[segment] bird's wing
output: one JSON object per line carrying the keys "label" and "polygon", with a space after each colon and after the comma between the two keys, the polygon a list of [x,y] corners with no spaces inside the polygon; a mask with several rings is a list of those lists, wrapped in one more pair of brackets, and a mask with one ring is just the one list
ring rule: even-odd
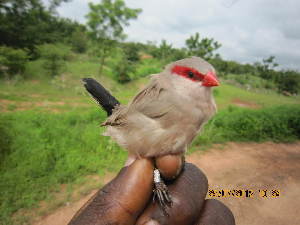
{"label": "bird's wing", "polygon": [[150,119],[154,119],[159,118],[167,114],[171,110],[172,106],[172,100],[171,96],[168,100],[168,95],[170,95],[167,90],[167,85],[164,85],[164,80],[160,78],[160,82],[155,76],[152,76],[151,82],[142,90],[135,96],[128,106],[122,105],[117,105],[113,111],[112,115],[105,120],[102,124],[102,126],[117,126],[126,124],[128,121],[128,116],[137,115],[136,113],[140,113]]}
{"label": "bird's wing", "polygon": [[164,116],[174,108],[174,103],[172,93],[170,93],[170,89],[168,89],[168,85],[166,83],[163,79],[157,79],[153,76],[151,83],[136,95],[132,101],[129,106],[129,110],[134,110],[139,112],[152,119],[160,118]]}

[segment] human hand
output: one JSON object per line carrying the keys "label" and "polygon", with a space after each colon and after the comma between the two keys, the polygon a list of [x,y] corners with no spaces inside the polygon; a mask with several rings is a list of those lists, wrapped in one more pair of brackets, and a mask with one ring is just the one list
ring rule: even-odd
{"label": "human hand", "polygon": [[[154,164],[152,160],[148,159],[139,159],[129,166],[122,169],[114,179],[95,194],[73,218],[68,225],[135,225],[225,225],[231,225],[235,224],[233,215],[229,209],[219,201],[210,199],[205,201],[205,198],[208,188],[207,178],[197,167],[190,163],[186,163],[184,168],[180,175],[174,180],[167,183],[170,194],[172,198],[173,204],[166,209],[169,216],[166,216],[158,203],[152,201],[153,175]],[[164,174],[168,174],[167,170]]]}

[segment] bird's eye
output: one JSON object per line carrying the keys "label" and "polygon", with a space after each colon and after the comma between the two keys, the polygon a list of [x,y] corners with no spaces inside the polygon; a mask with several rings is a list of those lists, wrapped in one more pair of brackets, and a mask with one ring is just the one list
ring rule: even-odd
{"label": "bird's eye", "polygon": [[194,73],[191,71],[189,71],[188,74],[189,78],[194,78]]}

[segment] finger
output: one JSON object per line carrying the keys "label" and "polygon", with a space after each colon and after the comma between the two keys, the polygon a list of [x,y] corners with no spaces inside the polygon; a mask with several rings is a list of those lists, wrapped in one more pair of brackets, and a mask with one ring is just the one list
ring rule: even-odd
{"label": "finger", "polygon": [[197,220],[199,216],[199,212],[201,211],[208,188],[207,178],[206,177],[201,170],[200,170],[195,166],[187,162],[182,172],[178,177],[178,178],[168,185],[169,192],[173,203],[171,207],[167,207],[166,210],[169,216],[166,216],[159,206],[157,202],[153,204],[151,201],[143,213],[139,218],[136,224],[139,225],[148,225],[152,224],[165,225],[181,225],[194,224]]}
{"label": "finger", "polygon": [[151,198],[153,185],[153,171],[154,167],[152,161],[148,159],[140,159],[137,160],[129,166],[122,169],[119,173],[116,178],[99,190],[91,200],[76,214],[70,222],[69,225],[105,225],[109,224],[128,225],[133,225],[139,215]]}
{"label": "finger", "polygon": [[235,225],[235,220],[233,215],[229,208],[219,201],[214,199],[207,199],[209,200],[205,200],[205,203],[200,215],[199,221],[194,224],[196,225]]}
{"label": "finger", "polygon": [[176,178],[179,174],[181,171],[184,164],[184,158],[182,154],[177,154],[175,155],[168,155],[157,157],[155,159],[155,164],[156,166],[159,170],[163,178],[164,178],[167,180],[172,180]]}

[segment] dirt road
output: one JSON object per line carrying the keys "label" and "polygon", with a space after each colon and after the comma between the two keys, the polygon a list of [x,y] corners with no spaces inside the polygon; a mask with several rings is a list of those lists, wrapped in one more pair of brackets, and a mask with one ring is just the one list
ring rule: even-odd
{"label": "dirt road", "polygon": [[[211,149],[207,151],[194,153],[187,157],[187,161],[194,163],[205,172],[209,181],[209,189],[214,190],[220,190],[224,189],[229,190],[251,190],[253,194],[251,198],[241,197],[214,197],[225,203],[233,212],[236,219],[236,224],[241,225],[267,225],[300,224],[299,214],[300,212],[300,142],[290,144],[284,144],[264,143],[260,144],[252,143],[247,143],[243,144],[239,143],[230,143],[225,146],[215,146]],[[94,191],[87,196],[79,201],[58,209],[51,214],[42,218],[33,225],[66,225],[74,214],[92,195]],[[271,190],[279,190],[279,197],[271,197]],[[263,197],[266,192],[258,190],[266,190],[267,197]]]}
{"label": "dirt road", "polygon": [[[239,197],[218,198],[232,210],[236,220],[236,224],[247,225],[267,225],[300,224],[299,214],[300,212],[300,148],[300,142],[293,144],[276,144],[272,143],[254,144],[241,144],[231,143],[222,150],[218,149],[212,149],[203,153],[195,153],[188,157],[188,161],[192,162],[204,171],[208,178],[209,182],[209,189],[231,189],[254,190],[253,198]],[[271,192],[266,192],[269,197],[263,198],[264,192],[258,190],[266,190],[270,190],[275,189],[280,191],[280,195],[275,198],[271,197]]]}

